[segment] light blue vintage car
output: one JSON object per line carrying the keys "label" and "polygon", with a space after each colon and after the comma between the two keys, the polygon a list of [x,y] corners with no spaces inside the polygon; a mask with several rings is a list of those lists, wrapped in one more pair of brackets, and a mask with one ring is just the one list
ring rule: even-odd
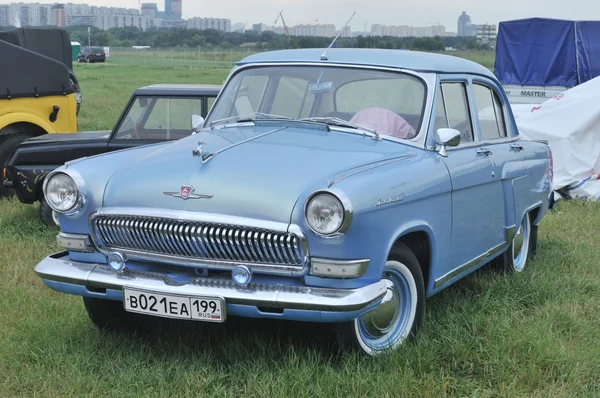
{"label": "light blue vintage car", "polygon": [[520,140],[506,95],[494,75],[478,64],[454,57],[406,51],[342,49],[271,51],[247,57],[235,66],[207,118],[193,117],[193,134],[177,141],[146,146],[73,161],[49,174],[44,185],[45,198],[58,213],[62,230],[57,238],[66,251],[45,257],[34,269],[48,287],[61,292],[82,296],[91,319],[100,328],[117,328],[131,312],[164,317],[223,323],[230,316],[266,318],[329,323],[335,326],[340,342],[372,356],[396,348],[415,331],[423,315],[425,300],[492,260],[508,271],[522,271],[535,248],[536,226],[548,210],[552,176],[552,154],[545,143]]}

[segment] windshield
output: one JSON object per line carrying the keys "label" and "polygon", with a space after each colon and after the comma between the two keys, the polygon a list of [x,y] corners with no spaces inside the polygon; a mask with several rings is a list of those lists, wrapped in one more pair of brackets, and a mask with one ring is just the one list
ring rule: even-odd
{"label": "windshield", "polygon": [[[215,126],[247,119],[313,119],[318,122],[333,121],[337,125],[345,127],[355,126],[398,138],[407,139],[413,138],[419,130],[423,116],[426,96],[426,86],[420,79],[405,73],[381,71],[362,68],[305,66],[264,66],[244,70],[236,74],[227,85],[206,122],[205,126]],[[350,122],[346,125],[343,121]]]}
{"label": "windshield", "polygon": [[168,140],[179,139],[191,135],[191,119],[193,114],[202,115],[202,98],[198,97],[193,98],[157,96],[137,96],[129,107],[116,132],[114,139],[145,139]]}

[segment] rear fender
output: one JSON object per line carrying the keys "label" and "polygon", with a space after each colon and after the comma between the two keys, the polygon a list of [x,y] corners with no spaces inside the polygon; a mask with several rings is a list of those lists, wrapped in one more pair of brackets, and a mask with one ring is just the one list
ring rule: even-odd
{"label": "rear fender", "polygon": [[8,126],[19,123],[27,123],[35,125],[41,128],[47,133],[58,133],[58,131],[47,121],[35,115],[19,112],[10,113],[0,116],[0,134],[2,134],[1,130]]}

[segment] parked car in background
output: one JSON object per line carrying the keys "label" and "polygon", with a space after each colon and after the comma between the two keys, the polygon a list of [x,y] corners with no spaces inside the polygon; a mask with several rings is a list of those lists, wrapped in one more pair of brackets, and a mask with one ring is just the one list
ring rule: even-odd
{"label": "parked car in background", "polygon": [[84,62],[88,63],[99,62],[105,62],[106,58],[106,53],[102,47],[85,47],[78,56],[77,59],[80,63]]}
{"label": "parked car in background", "polygon": [[523,271],[534,248],[537,224],[547,212],[553,169],[548,145],[520,139],[505,92],[490,70],[472,62],[448,56],[407,51],[335,48],[325,52],[313,49],[268,52],[247,57],[236,65],[198,133],[174,142],[156,144],[74,161],[51,172],[44,181],[44,192],[50,206],[57,211],[61,230],[57,240],[66,250],[43,258],[34,270],[50,289],[81,296],[92,322],[100,328],[119,328],[131,313],[220,323],[233,316],[332,323],[340,342],[372,356],[396,348],[417,330],[424,312],[424,301],[492,260],[511,273]]}
{"label": "parked car in background", "polygon": [[[0,62],[0,170],[6,164],[15,148],[26,139],[56,133],[73,133],[78,131],[77,117],[81,101],[81,94],[78,82],[72,70],[72,59],[70,55],[70,42],[68,34],[64,29],[19,28],[0,33],[0,58],[6,62]],[[13,191],[4,185],[5,176],[0,172],[0,197],[12,195]]]}
{"label": "parked car in background", "polygon": [[7,164],[5,171],[6,177],[5,188],[14,188],[20,201],[29,205],[40,201],[40,218],[46,225],[57,226],[56,214],[48,205],[42,191],[42,185],[49,172],[71,160],[154,143],[183,138],[192,134],[190,118],[195,114],[204,118],[221,90],[221,85],[163,84],[139,88],[133,93],[127,105],[111,131],[83,132],[75,134],[55,134],[27,140],[18,146]]}

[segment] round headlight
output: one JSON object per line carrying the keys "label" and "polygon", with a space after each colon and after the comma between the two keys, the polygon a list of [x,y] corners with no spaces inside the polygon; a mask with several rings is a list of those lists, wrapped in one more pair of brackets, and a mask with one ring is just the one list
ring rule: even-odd
{"label": "round headlight", "polygon": [[342,227],[344,220],[344,215],[345,209],[340,200],[334,196],[328,193],[320,193],[311,198],[306,208],[306,218],[309,225],[315,232],[324,235],[330,235],[336,232]]}
{"label": "round headlight", "polygon": [[77,204],[79,193],[77,185],[71,177],[64,173],[58,173],[52,176],[51,176],[46,185],[45,192],[45,197],[50,207],[59,212],[64,213],[74,208]]}

